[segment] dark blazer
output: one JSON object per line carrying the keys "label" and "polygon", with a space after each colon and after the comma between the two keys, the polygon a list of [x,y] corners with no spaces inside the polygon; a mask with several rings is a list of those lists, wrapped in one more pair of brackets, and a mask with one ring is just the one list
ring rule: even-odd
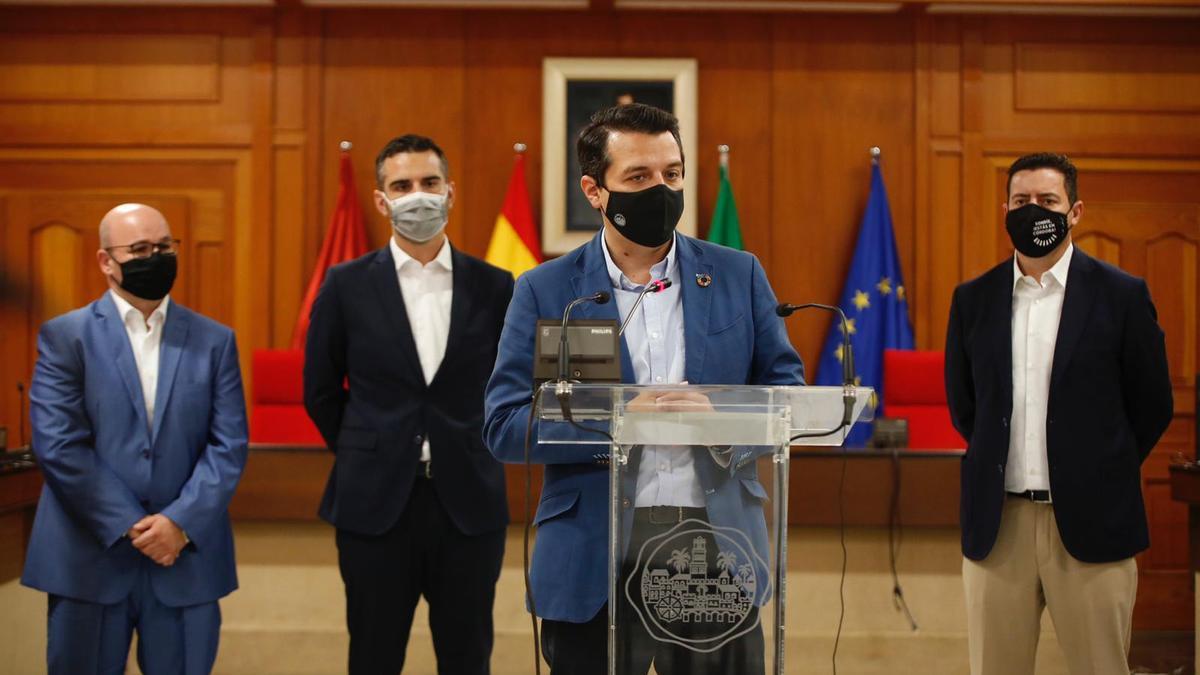
{"label": "dark blazer", "polygon": [[[166,606],[179,607],[214,601],[237,588],[233,535],[226,509],[241,476],[247,454],[247,421],[236,344],[232,330],[171,301],[163,328],[153,424],[148,427],[144,396],[124,322],[108,292],[94,303],[45,322],[38,335],[38,355],[30,391],[33,449],[45,480],[31,534],[22,583],[52,594],[108,605],[127,597],[144,568],[157,598]],[[183,529],[191,540],[171,568],[153,564],[123,536],[134,523],[151,513],[162,513]]]}
{"label": "dark blazer", "polygon": [[[1046,426],[1049,477],[1055,515],[1063,544],[1072,556],[1084,562],[1108,562],[1127,558],[1149,547],[1139,468],[1172,419],[1173,398],[1162,331],[1145,281],[1089,256],[1076,246],[1070,265],[1051,373]],[[993,547],[1000,527],[1012,407],[1011,346],[1012,262],[1010,258],[983,275],[956,288],[947,329],[945,379],[952,422],[969,443],[961,467],[961,522],[963,555],[982,561]]]}
{"label": "dark blazer", "polygon": [[453,297],[446,353],[431,384],[426,385],[389,246],[385,247],[330,269],[313,306],[307,339],[304,378],[305,407],[336,458],[319,510],[320,516],[338,528],[359,534],[378,535],[393,527],[403,512],[413,485],[424,439],[429,438],[436,493],[457,527],[468,536],[506,527],[508,516],[503,468],[484,447],[482,433],[484,389],[496,358],[496,349],[514,284],[511,274],[452,248]]}

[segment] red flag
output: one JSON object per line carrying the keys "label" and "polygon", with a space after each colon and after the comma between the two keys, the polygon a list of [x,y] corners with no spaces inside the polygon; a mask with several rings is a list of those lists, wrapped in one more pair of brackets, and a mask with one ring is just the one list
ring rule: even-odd
{"label": "red flag", "polygon": [[292,349],[303,349],[305,342],[311,309],[328,269],[334,265],[359,257],[367,252],[366,232],[363,223],[363,213],[357,195],[351,160],[348,152],[342,152],[340,159],[340,179],[336,205],[295,325],[292,342]]}

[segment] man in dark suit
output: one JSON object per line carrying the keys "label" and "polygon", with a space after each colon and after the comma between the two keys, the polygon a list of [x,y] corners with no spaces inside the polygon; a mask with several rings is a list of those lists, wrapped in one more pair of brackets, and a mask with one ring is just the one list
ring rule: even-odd
{"label": "man in dark suit", "polygon": [[304,374],[306,408],[336,458],[320,508],[321,517],[334,525],[347,602],[351,675],[400,673],[418,597],[426,597],[439,673],[488,673],[493,639],[492,612],[495,586],[502,561],[508,515],[502,466],[485,450],[482,440],[483,397],[514,282],[511,274],[452,248],[443,230],[456,193],[443,151],[429,138],[409,134],[390,141],[377,156],[376,209],[391,220],[393,234],[387,246],[330,270],[314,304],[308,333]]}
{"label": "man in dark suit", "polygon": [[1083,215],[1083,203],[1077,199],[1076,168],[1063,155],[1037,154],[1019,158],[1009,168],[1006,226],[1016,250],[1015,257],[955,289],[947,333],[945,377],[952,422],[969,442],[961,472],[961,522],[971,670],[974,675],[1033,672],[1042,611],[1048,607],[1070,671],[1077,675],[1128,674],[1127,657],[1137,577],[1134,555],[1148,547],[1147,525],[1140,484],[1140,467],[1171,420],[1173,403],[1163,335],[1145,282],[1073,248],[1070,232]]}
{"label": "man in dark suit", "polygon": [[246,461],[248,430],[234,332],[170,300],[179,246],[161,212],[141,204],[122,204],[106,214],[101,223],[97,259],[110,290],[88,306],[55,318],[42,325],[30,395],[34,448],[45,482],[33,527],[22,583],[49,593],[47,668],[51,675],[123,674],[134,630],[139,634],[137,662],[145,675],[209,673],[216,658],[220,624],[219,599],[237,588],[232,531],[226,510]]}

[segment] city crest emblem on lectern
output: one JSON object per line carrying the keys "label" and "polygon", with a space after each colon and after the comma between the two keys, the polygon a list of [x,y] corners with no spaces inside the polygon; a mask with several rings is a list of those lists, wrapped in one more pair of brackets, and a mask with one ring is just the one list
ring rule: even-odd
{"label": "city crest emblem on lectern", "polygon": [[698,652],[712,652],[754,629],[760,621],[757,609],[770,599],[771,592],[766,563],[754,549],[749,538],[737,529],[719,527],[690,518],[680,523],[664,534],[648,539],[637,553],[636,566],[624,585],[626,598],[651,636],[660,641],[673,643]]}

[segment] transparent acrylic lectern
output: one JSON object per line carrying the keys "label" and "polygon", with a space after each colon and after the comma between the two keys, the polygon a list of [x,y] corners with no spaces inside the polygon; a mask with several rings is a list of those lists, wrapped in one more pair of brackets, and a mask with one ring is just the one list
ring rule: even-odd
{"label": "transparent acrylic lectern", "polygon": [[[850,427],[840,428],[849,404],[851,422],[869,421],[873,414],[873,390],[863,387],[808,387],[572,384],[568,397],[557,396],[554,382],[543,385],[538,407],[538,444],[591,444],[607,446],[610,460],[609,581],[609,675],[641,675],[648,672],[745,674],[784,673],[784,624],[788,469],[791,444],[841,446]],[[564,397],[571,418],[564,417]]]}

